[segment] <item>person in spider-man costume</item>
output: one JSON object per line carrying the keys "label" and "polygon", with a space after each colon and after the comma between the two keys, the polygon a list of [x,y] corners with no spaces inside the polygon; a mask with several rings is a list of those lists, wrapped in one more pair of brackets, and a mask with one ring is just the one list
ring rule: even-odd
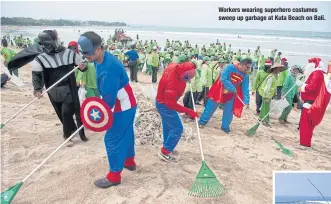
{"label": "person in spider-man costume", "polygon": [[156,99],[156,107],[162,119],[163,137],[164,142],[160,153],[158,153],[159,157],[164,161],[169,162],[175,162],[176,159],[172,153],[180,139],[183,132],[183,126],[180,119],[178,113],[184,113],[188,115],[192,118],[198,117],[198,114],[194,111],[179,104],[177,102],[184,92],[187,83],[195,76],[196,72],[195,68],[196,68],[195,64],[191,62],[187,62],[180,64],[174,63],[170,63],[163,74],[158,86],[157,94]]}

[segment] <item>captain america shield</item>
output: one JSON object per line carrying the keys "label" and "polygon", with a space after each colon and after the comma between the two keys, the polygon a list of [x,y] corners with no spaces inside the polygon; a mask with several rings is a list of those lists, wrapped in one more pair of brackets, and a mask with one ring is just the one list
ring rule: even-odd
{"label": "captain america shield", "polygon": [[113,120],[113,114],[109,106],[101,98],[95,97],[91,97],[84,100],[84,101],[81,106],[80,112],[83,125],[87,128],[95,132],[101,132],[107,130],[111,127]]}

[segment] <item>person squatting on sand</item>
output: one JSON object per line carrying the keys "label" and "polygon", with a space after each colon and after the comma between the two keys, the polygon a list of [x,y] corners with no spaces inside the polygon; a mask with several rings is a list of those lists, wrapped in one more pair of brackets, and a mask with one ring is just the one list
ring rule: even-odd
{"label": "person squatting on sand", "polygon": [[[39,98],[41,97],[43,86],[47,88],[51,86],[64,76],[76,66],[78,65],[82,68],[85,67],[81,56],[77,54],[73,51],[57,44],[56,33],[52,30],[46,30],[41,33],[38,36],[39,43],[43,49],[43,53],[38,55],[32,62],[32,81],[34,89],[34,95]],[[63,135],[64,139],[69,138],[72,133],[76,131],[78,127],[82,126],[82,123],[80,115],[80,104],[78,94],[78,89],[76,85],[75,75],[73,73],[66,78],[48,92],[49,98],[52,105],[63,126]],[[84,128],[79,131],[80,138],[84,141],[89,140],[85,135]],[[72,146],[74,141],[69,141],[68,146]],[[75,113],[76,123],[74,121],[73,116]]]}
{"label": "person squatting on sand", "polygon": [[83,56],[90,62],[94,62],[96,70],[97,88],[102,98],[113,111],[113,123],[111,128],[107,130],[104,139],[109,165],[109,171],[106,177],[95,181],[94,183],[97,187],[106,188],[117,185],[121,183],[121,173],[124,167],[131,171],[136,170],[136,164],[134,160],[135,153],[134,146],[134,133],[133,124],[137,106],[136,100],[131,87],[129,83],[129,79],[122,63],[113,55],[103,49],[101,37],[94,32],[90,31],[81,35],[78,41],[79,46],[81,47]]}
{"label": "person squatting on sand", "polygon": [[243,106],[242,102],[237,98],[238,96],[242,100],[247,107],[249,106],[250,97],[249,92],[249,81],[248,76],[246,72],[249,70],[252,63],[251,59],[246,58],[241,60],[240,63],[230,64],[226,65],[223,71],[213,85],[208,93],[208,100],[205,108],[200,118],[199,125],[202,129],[206,125],[216,110],[219,104],[224,104],[223,112],[221,129],[226,133],[230,133],[230,125],[232,121],[234,115],[237,117],[241,117]]}
{"label": "person squatting on sand", "polygon": [[315,127],[321,122],[324,116],[327,107],[330,101],[331,93],[331,81],[328,75],[327,77],[328,68],[322,63],[320,58],[313,58],[309,60],[309,64],[305,68],[306,80],[304,84],[303,83],[299,89],[301,93],[301,97],[304,102],[300,122],[300,145],[307,147],[311,147],[311,141]]}
{"label": "person squatting on sand", "polygon": [[165,70],[159,83],[157,92],[156,101],[156,107],[160,115],[162,120],[163,138],[163,146],[158,154],[160,158],[164,161],[169,162],[176,162],[176,159],[172,152],[173,152],[180,139],[183,132],[183,126],[180,118],[178,112],[187,114],[192,118],[198,117],[198,115],[195,111],[185,107],[177,103],[178,99],[181,97],[184,92],[187,82],[191,80],[196,74],[195,64],[191,62],[187,62],[180,64],[174,63],[170,63]]}

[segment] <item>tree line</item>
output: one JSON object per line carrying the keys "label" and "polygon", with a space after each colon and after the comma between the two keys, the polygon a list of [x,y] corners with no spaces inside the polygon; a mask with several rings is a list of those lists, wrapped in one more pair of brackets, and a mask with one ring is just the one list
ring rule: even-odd
{"label": "tree line", "polygon": [[5,25],[26,26],[127,26],[127,24],[123,22],[113,22],[93,21],[76,21],[60,19],[58,20],[41,19],[37,19],[22,17],[11,17],[13,18],[7,17],[1,17],[1,25]]}

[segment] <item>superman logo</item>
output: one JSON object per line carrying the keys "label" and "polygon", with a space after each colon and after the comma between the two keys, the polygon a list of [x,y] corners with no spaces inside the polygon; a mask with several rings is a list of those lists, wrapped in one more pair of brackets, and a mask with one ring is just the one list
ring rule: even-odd
{"label": "superman logo", "polygon": [[232,84],[237,84],[242,82],[243,81],[243,77],[240,75],[236,73],[231,73],[230,79],[231,79]]}

